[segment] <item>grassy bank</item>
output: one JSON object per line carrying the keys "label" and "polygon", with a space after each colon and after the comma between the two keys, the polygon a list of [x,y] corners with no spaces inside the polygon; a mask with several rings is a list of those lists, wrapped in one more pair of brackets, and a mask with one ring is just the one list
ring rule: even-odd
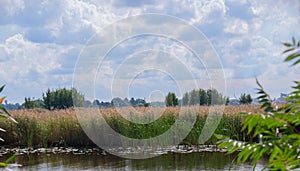
{"label": "grassy bank", "polygon": [[[0,143],[3,145],[18,147],[41,147],[70,146],[79,147],[94,146],[93,142],[90,140],[82,129],[77,119],[76,113],[74,109],[49,111],[44,109],[36,109],[32,110],[26,110],[10,111],[12,115],[18,122],[18,125],[7,120],[0,120],[1,127],[7,132],[1,132],[0,135],[6,141]],[[193,145],[197,145],[199,136],[206,120],[209,111],[209,107],[186,107],[182,108],[176,107],[169,107],[164,110],[161,108],[136,108],[134,111],[129,108],[123,108],[117,109],[113,108],[97,109],[80,109],[80,113],[84,114],[84,119],[81,123],[95,131],[97,135],[97,129],[105,121],[94,119],[98,118],[101,113],[106,121],[114,130],[127,137],[145,139],[158,136],[162,134],[172,126],[179,115],[185,117],[187,120],[196,114],[197,119],[192,130],[182,143]],[[250,106],[225,106],[224,114],[215,132],[219,134],[227,135],[233,138],[241,140],[249,139],[244,132],[241,131],[241,117],[235,114],[242,111],[249,112],[257,110],[257,106],[248,105]],[[156,121],[146,124],[134,124],[126,119],[138,122],[156,119]],[[216,139],[210,138],[205,144],[215,144]],[[118,114],[125,113],[125,118]]]}

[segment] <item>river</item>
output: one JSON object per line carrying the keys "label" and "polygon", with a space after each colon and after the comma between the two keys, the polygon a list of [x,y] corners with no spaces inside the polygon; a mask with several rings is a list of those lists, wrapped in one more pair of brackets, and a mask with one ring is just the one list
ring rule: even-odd
{"label": "river", "polygon": [[[16,170],[90,170],[166,170],[237,170],[252,170],[252,163],[238,164],[232,161],[236,158],[236,155],[226,155],[225,153],[217,151],[188,152],[167,152],[159,156],[147,159],[126,159],[112,155],[97,149],[85,149],[83,150],[70,148],[69,150],[47,150],[43,149],[35,150],[27,150],[17,151],[18,154],[12,163],[8,167],[7,169]],[[262,170],[264,165],[266,164],[265,161],[260,161],[255,170]],[[0,157],[0,161],[4,161],[13,153],[9,152]]]}

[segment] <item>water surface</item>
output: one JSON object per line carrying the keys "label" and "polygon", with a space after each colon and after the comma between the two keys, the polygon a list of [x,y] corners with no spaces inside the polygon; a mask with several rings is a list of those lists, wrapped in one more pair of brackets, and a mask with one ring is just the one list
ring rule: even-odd
{"label": "water surface", "polygon": [[[157,157],[139,160],[127,159],[122,158],[111,155],[100,150],[93,150],[91,149],[87,150],[69,149],[71,150],[44,151],[46,150],[20,152],[14,160],[13,164],[9,165],[9,169],[16,170],[228,170],[229,168],[232,170],[252,170],[252,166],[251,163],[242,164],[238,165],[233,161],[236,157],[236,155],[227,155],[221,152],[215,151],[207,152],[209,151],[184,153],[172,152],[168,152]],[[0,157],[0,160],[4,161],[11,154],[7,153]],[[260,170],[263,168],[264,162],[260,162],[257,166],[256,170]],[[18,167],[17,164],[23,165]]]}

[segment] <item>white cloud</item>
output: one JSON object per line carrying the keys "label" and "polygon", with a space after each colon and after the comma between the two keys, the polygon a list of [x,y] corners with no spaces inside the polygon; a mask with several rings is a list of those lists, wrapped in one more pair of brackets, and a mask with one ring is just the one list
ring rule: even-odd
{"label": "white cloud", "polygon": [[193,24],[198,23],[202,24],[206,23],[210,23],[213,21],[211,20],[216,20],[223,17],[225,15],[226,11],[226,7],[224,1],[218,0],[212,0],[210,1],[188,1],[184,3],[185,5],[189,4],[189,7],[193,9],[194,14],[193,18],[190,19],[192,25]]}
{"label": "white cloud", "polygon": [[[66,47],[58,46],[54,44],[41,44],[33,43],[27,40],[21,34],[17,34],[9,38],[8,37],[4,43],[0,45],[1,53],[0,71],[1,83],[9,85],[7,89],[13,94],[13,98],[17,98],[19,99],[24,97],[24,93],[27,96],[32,96],[28,93],[33,93],[33,95],[42,94],[40,92],[51,85],[64,85],[67,83],[64,81],[70,81],[71,75],[67,76],[63,74],[59,75],[52,75],[51,72],[55,71],[60,70],[62,66],[61,63],[64,56],[70,51],[71,47]],[[23,96],[12,93],[17,86],[24,89],[39,89],[39,92],[23,91]]]}
{"label": "white cloud", "polygon": [[[19,62],[23,66],[19,68],[18,72],[20,72],[20,70],[22,74],[28,73],[28,69],[35,69],[39,72],[45,72],[50,70],[59,68],[60,66],[53,57],[57,56],[65,51],[67,51],[67,49],[60,48],[54,45],[48,44],[41,45],[29,42],[30,41],[24,40],[24,39],[23,35],[19,34],[17,34],[7,39],[6,39],[5,43],[3,47],[6,53],[9,57],[9,61]],[[57,54],[55,54],[59,51],[62,51]]]}
{"label": "white cloud", "polygon": [[226,0],[226,2],[229,1],[227,2],[236,3],[247,4],[248,0]]}
{"label": "white cloud", "polygon": [[3,16],[7,15],[5,16],[11,16],[15,14],[20,12],[21,11],[25,8],[25,4],[23,0],[1,0],[0,3],[0,11],[3,11],[1,12],[0,13]]}
{"label": "white cloud", "polygon": [[231,19],[231,18],[226,20],[225,25],[224,31],[225,33],[236,34],[247,34],[249,31],[248,23],[240,19]]}

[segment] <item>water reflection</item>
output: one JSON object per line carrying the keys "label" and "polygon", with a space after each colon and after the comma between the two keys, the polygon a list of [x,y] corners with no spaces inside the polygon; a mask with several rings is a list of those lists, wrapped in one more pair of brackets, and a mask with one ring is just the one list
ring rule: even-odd
{"label": "water reflection", "polygon": [[[22,167],[15,167],[14,164],[9,166],[12,170],[227,170],[231,167],[231,170],[251,170],[252,168],[251,163],[238,165],[232,162],[237,155],[229,155],[219,152],[203,152],[181,153],[169,152],[154,158],[139,160],[125,159],[114,156],[113,155],[105,154],[101,151],[93,151],[86,154],[78,153],[65,153],[67,152],[59,153],[31,153],[19,155],[15,158],[14,162],[22,165]],[[257,170],[262,170],[264,162],[260,162],[257,166]],[[0,161],[3,161],[11,154],[7,154],[0,157]]]}

